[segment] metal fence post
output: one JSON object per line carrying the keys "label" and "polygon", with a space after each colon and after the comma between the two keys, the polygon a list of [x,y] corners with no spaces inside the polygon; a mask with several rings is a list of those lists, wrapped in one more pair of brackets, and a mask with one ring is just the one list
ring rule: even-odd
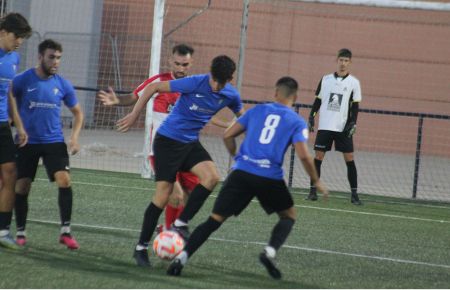
{"label": "metal fence post", "polygon": [[[288,187],[292,187],[293,179],[294,168],[295,160],[295,149],[293,145],[291,145],[290,158],[289,168],[288,181]],[[295,109],[294,109],[297,114],[299,114],[299,106],[297,105],[295,105]]]}
{"label": "metal fence post", "polygon": [[418,125],[418,129],[416,145],[415,166],[414,171],[413,190],[412,194],[412,198],[416,198],[417,194],[417,188],[419,176],[421,151],[422,136],[423,124],[423,119],[424,119],[423,115],[420,115]]}

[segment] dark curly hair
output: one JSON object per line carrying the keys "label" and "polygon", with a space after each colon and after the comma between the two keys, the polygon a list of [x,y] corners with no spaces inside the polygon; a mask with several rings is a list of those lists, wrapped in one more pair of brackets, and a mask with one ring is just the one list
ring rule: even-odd
{"label": "dark curly hair", "polygon": [[1,18],[0,21],[0,30],[5,30],[5,31],[13,33],[17,38],[28,38],[30,37],[32,33],[32,29],[29,24],[25,17],[18,13],[8,13],[8,14]]}
{"label": "dark curly hair", "polygon": [[219,83],[223,85],[232,80],[233,78],[233,73],[234,73],[236,69],[236,65],[234,61],[229,57],[225,55],[221,55],[216,57],[212,60],[210,71],[213,79]]}

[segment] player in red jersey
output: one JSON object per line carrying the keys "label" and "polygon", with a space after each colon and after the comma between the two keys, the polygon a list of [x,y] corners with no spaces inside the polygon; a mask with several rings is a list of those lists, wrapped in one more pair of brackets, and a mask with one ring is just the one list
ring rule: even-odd
{"label": "player in red jersey", "polygon": [[[154,82],[167,81],[186,77],[192,65],[194,49],[186,44],[180,44],[172,48],[172,56],[170,61],[171,67],[171,72],[158,74],[149,78],[137,87],[131,95],[117,96],[111,87],[106,91],[99,91],[98,96],[99,100],[106,106],[118,105],[119,106],[127,106],[134,105],[142,94],[145,88],[150,84]],[[184,208],[184,202],[186,195],[192,191],[197,185],[199,181],[198,177],[190,172],[179,172],[177,175],[177,181],[174,185],[174,189],[165,210],[165,229],[169,228],[172,223],[178,218]],[[180,93],[160,93],[154,98],[152,116],[150,148],[150,154],[149,159],[153,169],[154,167],[153,148],[152,144],[156,131],[168,115],[180,96]],[[213,118],[212,123],[217,126],[225,128],[230,124],[217,118]],[[163,230],[160,225],[157,230]]]}

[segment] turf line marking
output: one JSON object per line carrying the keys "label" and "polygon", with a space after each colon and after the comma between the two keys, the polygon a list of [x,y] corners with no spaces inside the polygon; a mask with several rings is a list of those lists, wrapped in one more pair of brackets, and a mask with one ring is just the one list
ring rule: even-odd
{"label": "turf line marking", "polygon": [[[422,218],[395,215],[387,214],[376,213],[347,210],[340,209],[326,208],[311,206],[298,205],[294,205],[295,207],[313,209],[331,211],[350,213],[357,214],[378,216],[403,219],[412,220],[432,222],[443,223],[450,223],[450,221],[444,220],[438,220]],[[133,187],[123,186],[104,184],[93,183],[81,182],[73,182],[71,183],[78,184],[109,187],[116,188],[129,189],[144,190],[142,191],[154,190],[154,189],[138,187]],[[40,179],[36,178],[37,180],[42,181],[47,181],[47,179]],[[217,197],[217,195],[210,194],[210,197]],[[259,201],[253,200],[251,202],[257,202]]]}
{"label": "turf line marking", "polygon": [[349,210],[340,209],[326,208],[310,206],[296,205],[294,205],[295,207],[313,209],[331,211],[350,213],[357,214],[365,215],[369,215],[385,217],[403,219],[414,220],[431,222],[444,223],[450,223],[450,221],[444,220],[439,220],[423,218],[396,215],[366,212],[353,211]]}
{"label": "turf line marking", "polygon": [[[131,189],[147,191],[148,189],[154,190],[154,188],[150,186],[151,187],[144,187],[146,188],[140,187],[132,187],[108,184],[92,183],[76,181],[72,181],[73,184],[77,184],[97,186],[101,186],[114,188]],[[448,206],[444,206],[424,204],[417,204],[405,202],[401,202],[389,201],[367,200],[370,202],[384,203],[389,204],[393,204],[409,206],[424,207],[435,208],[450,209],[450,207]],[[291,192],[296,194],[303,195],[307,196],[307,193],[302,192],[299,190],[292,190]],[[342,199],[347,199],[347,197],[340,196],[334,195],[335,196],[331,196],[331,198]],[[35,178],[35,180],[40,181],[47,181],[48,183],[48,179],[42,178]]]}
{"label": "turf line marking", "polygon": [[[386,257],[374,256],[359,254],[336,251],[312,248],[286,245],[284,245],[281,247],[292,249],[313,252],[329,254],[340,255],[363,258],[380,260],[383,261],[388,261],[400,263],[421,265],[433,267],[439,267],[446,268],[450,269],[450,265],[430,263],[410,260],[399,259]],[[246,241],[232,240],[216,238],[209,238],[212,240],[233,243],[245,243],[266,246],[267,243],[251,241]]]}
{"label": "turf line marking", "polygon": [[[436,267],[450,269],[450,265],[430,263],[411,260],[407,260],[394,258],[375,256],[359,254],[336,251],[304,247],[285,245],[283,245],[284,248],[312,252],[345,256],[355,257],[385,261],[408,264],[423,265],[421,266]],[[139,232],[139,230],[113,227],[82,224],[77,224],[73,223],[72,226],[84,228],[88,228],[108,230],[122,231],[131,232]],[[234,240],[218,238],[208,238],[211,240],[229,243],[249,244],[260,245],[264,246],[268,244],[266,242],[246,241]],[[51,224],[60,225],[60,222],[44,220],[32,219],[28,219],[29,221],[37,223],[47,224]]]}

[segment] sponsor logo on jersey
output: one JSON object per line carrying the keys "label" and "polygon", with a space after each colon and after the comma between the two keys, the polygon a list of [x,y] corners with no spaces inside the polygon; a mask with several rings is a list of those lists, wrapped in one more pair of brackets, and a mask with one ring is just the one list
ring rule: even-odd
{"label": "sponsor logo on jersey", "polygon": [[271,166],[271,161],[268,159],[253,159],[248,156],[248,155],[244,155],[242,156],[243,160],[251,162],[257,164],[259,167],[264,168],[270,168]]}
{"label": "sponsor logo on jersey", "polygon": [[27,92],[31,92],[37,89],[37,87],[35,88],[29,88],[28,87]]}
{"label": "sponsor logo on jersey", "polygon": [[343,95],[342,94],[332,93],[331,93],[328,101],[327,108],[329,111],[333,111],[338,112],[340,111]]}
{"label": "sponsor logo on jersey", "polygon": [[57,109],[57,105],[56,104],[50,103],[38,102],[30,101],[29,109],[37,108],[50,109]]}
{"label": "sponsor logo on jersey", "polygon": [[57,95],[59,91],[58,88],[55,88],[53,89],[54,95]]}
{"label": "sponsor logo on jersey", "polygon": [[204,95],[196,94],[195,95],[196,98],[201,98],[206,97]]}

